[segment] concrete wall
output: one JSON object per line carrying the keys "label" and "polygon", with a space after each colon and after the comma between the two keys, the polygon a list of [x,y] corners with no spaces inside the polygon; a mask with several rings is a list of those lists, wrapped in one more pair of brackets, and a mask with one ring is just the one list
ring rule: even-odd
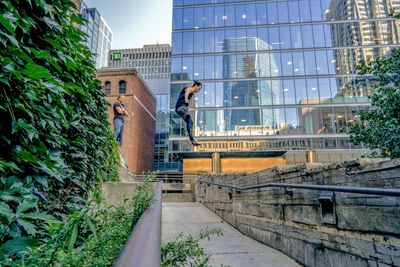
{"label": "concrete wall", "polygon": [[[325,206],[321,207],[319,202],[320,192],[307,190],[291,189],[291,194],[282,188],[268,188],[238,193],[212,186],[197,184],[197,199],[243,233],[267,245],[279,250],[306,266],[400,266],[400,198],[358,194],[334,193],[334,204],[331,211]],[[204,174],[199,179],[240,186],[274,182],[353,186],[361,187],[400,188],[400,160],[381,161],[355,160],[347,162],[332,164],[303,164],[292,166],[278,167],[252,174],[235,174],[214,176]]]}
{"label": "concrete wall", "polygon": [[134,195],[135,190],[136,186],[140,183],[132,182],[125,182],[119,183],[107,182],[103,184],[102,189],[102,193],[103,197],[108,205],[114,206],[116,207],[120,205],[125,199],[131,199]]}

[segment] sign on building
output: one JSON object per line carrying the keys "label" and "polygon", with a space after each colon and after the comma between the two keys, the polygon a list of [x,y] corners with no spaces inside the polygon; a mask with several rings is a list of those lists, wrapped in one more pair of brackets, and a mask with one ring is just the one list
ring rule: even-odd
{"label": "sign on building", "polygon": [[114,60],[118,61],[122,59],[122,55],[121,52],[113,52],[112,55],[112,60]]}

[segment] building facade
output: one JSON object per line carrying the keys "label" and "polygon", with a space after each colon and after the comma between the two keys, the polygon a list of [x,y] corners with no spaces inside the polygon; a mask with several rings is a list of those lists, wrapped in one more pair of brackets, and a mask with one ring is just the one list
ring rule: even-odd
{"label": "building facade", "polygon": [[[399,10],[400,0],[271,0],[267,1],[235,0],[175,0],[173,11],[171,78],[170,107],[171,111],[169,149],[170,155],[180,155],[190,152],[302,151],[292,155],[302,155],[298,161],[306,160],[306,151],[342,151],[344,155],[353,155],[354,150],[363,148],[349,143],[348,128],[357,118],[357,112],[370,106],[368,97],[374,87],[370,77],[357,74],[356,67],[364,60],[372,60],[378,56],[388,54],[393,47],[399,47],[399,22],[391,17],[392,10]],[[195,97],[195,102],[191,110],[194,120],[194,133],[202,145],[198,148],[194,148],[188,144],[183,121],[172,111],[179,92],[194,79],[203,81],[203,89]]]}
{"label": "building facade", "polygon": [[79,11],[80,11],[81,1],[82,0],[73,0],[74,4],[76,5],[76,9]]}
{"label": "building facade", "polygon": [[169,118],[169,96],[170,78],[171,46],[168,44],[156,44],[154,45],[144,45],[143,48],[121,49],[111,50],[109,56],[109,67],[123,68],[130,67],[135,67],[157,99],[156,132],[155,138],[154,165],[154,170],[163,170],[171,168],[171,166],[176,167],[178,163],[170,163],[168,157]]}
{"label": "building facade", "polygon": [[131,67],[136,68],[144,80],[161,79],[170,79],[170,64],[171,48],[169,44],[156,44],[154,45],[144,45],[143,48],[121,49],[114,49],[110,51],[108,60],[109,60],[108,66],[114,68],[118,68]]}
{"label": "building facade", "polygon": [[113,111],[112,106],[117,100],[118,95],[125,95],[125,108],[130,116],[125,119],[122,147],[122,155],[127,161],[129,170],[134,172],[151,171],[153,167],[155,126],[156,122],[156,99],[154,95],[134,68],[125,68],[121,69],[113,68],[103,68],[97,70],[97,77],[101,82],[107,96],[106,99],[110,105],[109,112],[109,120],[112,128],[113,118]]}
{"label": "building facade", "polygon": [[96,8],[89,8],[82,0],[81,5],[81,11],[82,15],[86,21],[81,27],[81,30],[87,35],[85,43],[92,53],[93,57],[95,61],[95,67],[98,69],[103,67],[107,67],[108,59],[108,55],[111,48],[112,38],[112,32],[110,28],[104,19]]}

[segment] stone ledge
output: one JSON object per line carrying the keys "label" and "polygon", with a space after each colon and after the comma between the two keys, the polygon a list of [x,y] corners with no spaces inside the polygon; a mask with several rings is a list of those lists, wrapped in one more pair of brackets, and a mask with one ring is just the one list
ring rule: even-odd
{"label": "stone ledge", "polygon": [[[208,187],[203,184],[197,186],[198,200],[215,212],[229,223],[244,233],[287,254],[306,266],[319,267],[323,262],[323,266],[400,266],[400,198],[370,195],[343,193],[335,193],[335,204],[331,210],[334,215],[332,225],[321,225],[320,212],[319,191],[289,189],[293,193],[290,197],[282,188],[269,188],[261,190],[251,190],[238,193],[234,192],[228,197],[228,190],[223,189],[213,186]],[[273,168],[249,175],[237,174],[213,176],[209,175],[202,176],[202,180],[240,186],[272,182],[364,187],[393,188],[400,188],[400,160],[376,159],[362,159],[330,164],[299,164],[294,166],[278,167]]]}

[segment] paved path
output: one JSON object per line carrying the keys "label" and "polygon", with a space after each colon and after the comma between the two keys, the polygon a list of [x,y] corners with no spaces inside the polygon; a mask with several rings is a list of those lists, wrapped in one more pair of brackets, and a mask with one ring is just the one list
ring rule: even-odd
{"label": "paved path", "polygon": [[219,237],[213,236],[210,242],[204,240],[200,243],[205,249],[207,253],[212,255],[210,262],[212,266],[218,267],[222,264],[234,267],[296,267],[300,266],[295,261],[278,251],[262,244],[242,234],[200,203],[187,202],[189,203],[163,203],[162,210],[162,238],[163,242],[175,239],[176,235],[181,232],[195,234],[201,229],[206,227],[223,229],[223,236]]}

